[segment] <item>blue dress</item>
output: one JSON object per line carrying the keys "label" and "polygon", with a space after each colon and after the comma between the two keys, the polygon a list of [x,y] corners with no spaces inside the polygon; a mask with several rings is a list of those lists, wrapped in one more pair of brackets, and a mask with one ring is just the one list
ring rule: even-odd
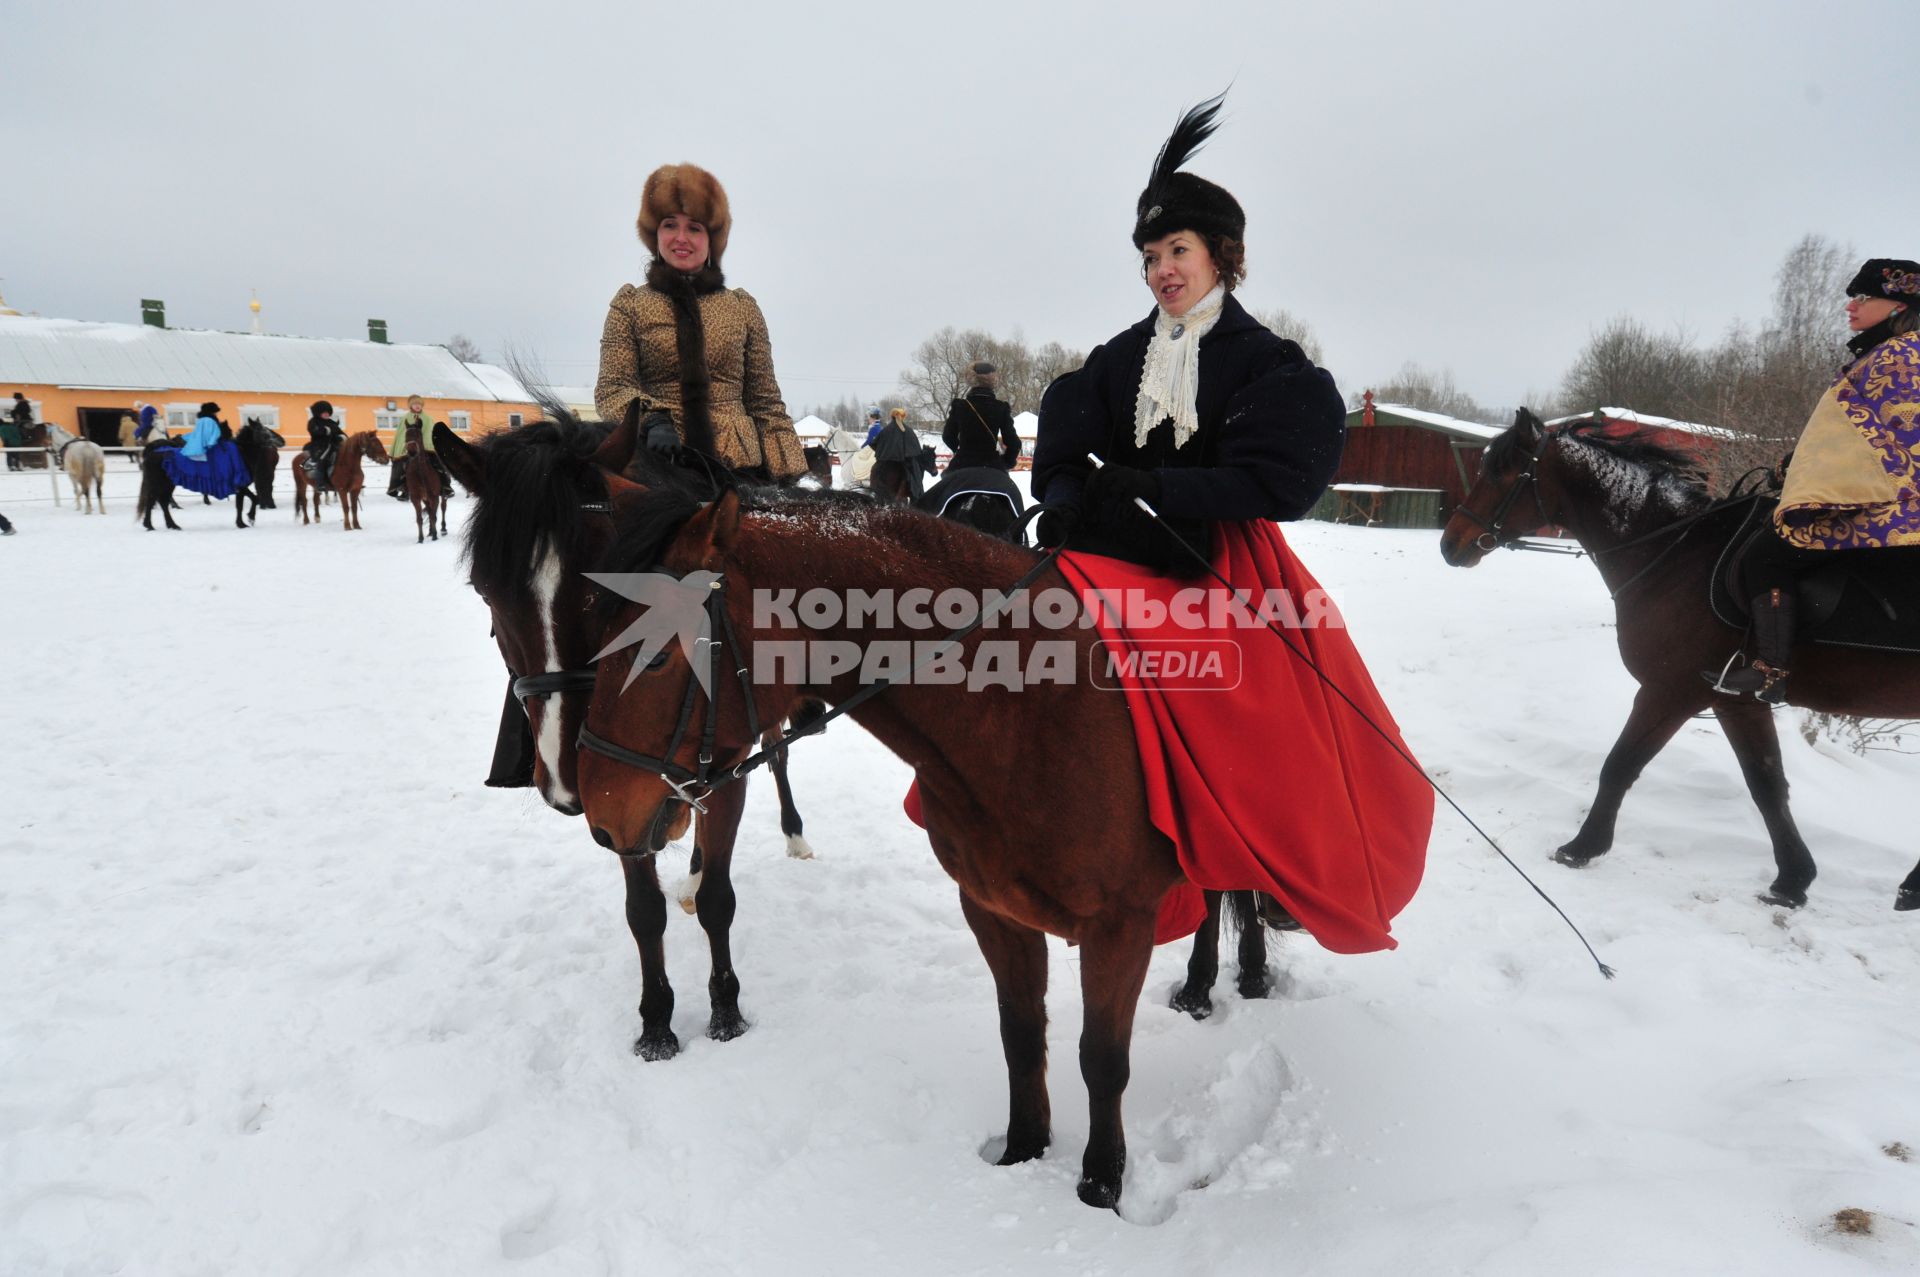
{"label": "blue dress", "polygon": [[179,486],[214,499],[224,499],[249,486],[253,477],[236,443],[223,438],[219,422],[203,415],[179,448],[156,449],[154,453],[171,481]]}

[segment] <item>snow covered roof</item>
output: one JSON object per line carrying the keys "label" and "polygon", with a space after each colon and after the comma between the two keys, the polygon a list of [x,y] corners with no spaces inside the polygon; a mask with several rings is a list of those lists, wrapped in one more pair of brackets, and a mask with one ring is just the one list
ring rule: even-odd
{"label": "snow covered roof", "polygon": [[797,435],[807,439],[824,439],[832,434],[834,427],[816,415],[810,414],[794,422],[794,428]]}
{"label": "snow covered roof", "polygon": [[1504,428],[1467,421],[1442,414],[1389,403],[1374,402],[1373,407],[1376,416],[1384,413],[1416,423],[1432,427],[1457,437],[1479,441],[1487,441],[1497,437],[1504,432]]}
{"label": "snow covered roof", "polygon": [[418,394],[428,398],[532,402],[524,389],[505,371],[485,364],[465,365],[442,346],[220,332],[25,316],[0,316],[0,382],[121,390],[194,390],[390,397]]}
{"label": "snow covered roof", "polygon": [[[1609,420],[1644,427],[1666,429],[1718,439],[1731,439],[1737,437],[1736,432],[1725,428],[1639,413],[1629,409],[1614,407],[1602,407],[1596,410],[1597,414]],[[1546,423],[1551,426],[1591,419],[1596,413],[1582,413],[1554,419]]]}
{"label": "snow covered roof", "polygon": [[1037,431],[1038,419],[1035,413],[1029,411],[1017,414],[1013,419],[1015,429],[1018,436],[1023,439],[1032,439],[1037,437]]}

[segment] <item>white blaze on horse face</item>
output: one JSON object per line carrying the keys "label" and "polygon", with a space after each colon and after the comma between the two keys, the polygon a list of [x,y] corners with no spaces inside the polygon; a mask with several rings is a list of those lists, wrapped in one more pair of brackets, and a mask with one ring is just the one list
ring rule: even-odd
{"label": "white blaze on horse face", "polygon": [[[543,699],[536,747],[547,777],[547,801],[555,806],[578,807],[578,798],[561,781],[562,718],[560,693],[553,693]],[[548,545],[536,566],[532,582],[542,630],[544,672],[557,672],[561,669],[555,632],[554,605],[564,575],[560,556]]]}

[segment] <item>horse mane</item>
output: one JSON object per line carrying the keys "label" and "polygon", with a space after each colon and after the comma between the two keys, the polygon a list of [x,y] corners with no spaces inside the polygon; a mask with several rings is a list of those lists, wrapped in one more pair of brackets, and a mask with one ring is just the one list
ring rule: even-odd
{"label": "horse mane", "polygon": [[[1588,419],[1560,427],[1557,432],[1565,439],[1583,444],[1626,463],[1650,472],[1657,479],[1671,479],[1705,494],[1708,480],[1702,464],[1694,456],[1659,441],[1658,431],[1641,425],[1625,432],[1608,432],[1603,422]],[[1490,473],[1524,465],[1534,448],[1519,429],[1510,429],[1495,438],[1486,448],[1485,464]]]}
{"label": "horse mane", "polygon": [[606,501],[607,489],[593,455],[610,431],[604,424],[581,421],[557,407],[545,419],[486,436],[473,445],[482,455],[487,482],[467,523],[462,554],[469,565],[469,582],[484,595],[515,607],[529,604],[530,539],[536,555],[542,547],[552,547],[564,556],[582,539],[589,518],[600,517],[581,508],[584,501]]}

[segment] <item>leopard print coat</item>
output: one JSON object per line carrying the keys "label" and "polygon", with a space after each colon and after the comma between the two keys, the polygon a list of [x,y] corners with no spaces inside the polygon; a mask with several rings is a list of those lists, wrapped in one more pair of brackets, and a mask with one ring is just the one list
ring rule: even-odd
{"label": "leopard print coat", "polygon": [[[776,480],[789,480],[807,473],[807,462],[775,377],[766,321],[755,300],[743,289],[722,289],[698,297],[711,383],[711,419],[716,454],[723,463],[736,470],[764,466]],[[631,404],[638,403],[641,415],[657,410],[670,413],[684,441],[677,337],[673,304],[666,294],[651,286],[623,285],[611,301],[603,332],[595,405],[603,421],[622,422]]]}

